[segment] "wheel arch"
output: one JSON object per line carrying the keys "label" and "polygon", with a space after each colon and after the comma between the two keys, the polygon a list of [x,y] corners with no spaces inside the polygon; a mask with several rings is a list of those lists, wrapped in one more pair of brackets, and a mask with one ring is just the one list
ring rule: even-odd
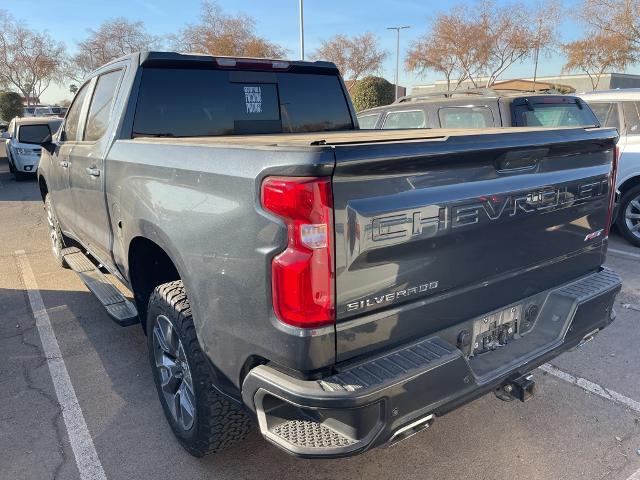
{"label": "wheel arch", "polygon": [[636,175],[628,178],[623,181],[618,188],[618,190],[622,196],[624,193],[632,188],[637,187],[635,186],[640,185],[640,175]]}
{"label": "wheel arch", "polygon": [[48,186],[46,180],[43,175],[39,174],[38,177],[38,182],[39,190],[43,201],[44,203],[45,198],[48,193]]}
{"label": "wheel arch", "polygon": [[176,280],[184,280],[180,274],[179,268],[167,249],[147,237],[139,235],[132,238],[129,243],[127,257],[129,282],[134,295],[143,328],[147,330],[145,321],[148,301],[155,288],[160,285]]}

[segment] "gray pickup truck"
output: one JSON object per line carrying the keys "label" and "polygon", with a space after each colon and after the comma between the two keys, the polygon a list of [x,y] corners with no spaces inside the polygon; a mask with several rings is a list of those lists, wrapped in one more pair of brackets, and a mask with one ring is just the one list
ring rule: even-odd
{"label": "gray pickup truck", "polygon": [[439,416],[489,391],[526,401],[533,393],[532,369],[591,338],[614,319],[613,301],[621,286],[619,276],[604,267],[615,180],[617,131],[601,128],[361,131],[338,70],[327,62],[292,62],[147,52],[124,57],[99,69],[81,86],[60,130],[46,142],[37,174],[50,228],[53,253],[59,264],[75,270],[118,325],[142,324],[148,338],[149,358],[162,407],[177,438],[193,456],[218,451],[242,439],[255,422],[266,439],[290,454],[307,457],[347,457],[377,446],[393,444],[427,427]]}

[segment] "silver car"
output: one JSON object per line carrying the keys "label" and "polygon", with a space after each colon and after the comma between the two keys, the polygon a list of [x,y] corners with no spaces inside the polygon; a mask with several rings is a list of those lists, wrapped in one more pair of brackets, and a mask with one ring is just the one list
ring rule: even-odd
{"label": "silver car", "polygon": [[1,136],[5,139],[6,154],[8,158],[9,166],[11,173],[18,179],[26,175],[36,173],[40,159],[41,145],[47,141],[50,141],[51,137],[58,129],[63,119],[52,117],[30,117],[28,118],[15,118],[10,122],[8,131]]}

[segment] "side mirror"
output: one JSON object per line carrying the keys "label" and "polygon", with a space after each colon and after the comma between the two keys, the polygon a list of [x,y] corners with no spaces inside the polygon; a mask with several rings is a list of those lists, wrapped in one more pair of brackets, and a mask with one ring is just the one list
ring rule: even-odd
{"label": "side mirror", "polygon": [[51,154],[55,152],[56,148],[56,144],[52,142],[52,136],[53,135],[49,134],[41,141],[41,146]]}
{"label": "side mirror", "polygon": [[0,133],[0,139],[7,140],[11,138],[11,136],[9,132],[7,131]]}

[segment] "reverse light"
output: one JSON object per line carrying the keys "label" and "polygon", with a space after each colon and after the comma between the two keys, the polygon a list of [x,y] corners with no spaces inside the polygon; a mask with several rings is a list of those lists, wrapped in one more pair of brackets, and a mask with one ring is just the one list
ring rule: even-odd
{"label": "reverse light", "polygon": [[612,169],[610,177],[610,192],[607,218],[604,229],[605,237],[608,237],[613,220],[614,222],[613,216],[615,204],[616,192],[616,184],[618,165],[620,151],[618,146],[615,146],[614,149],[612,165]]}
{"label": "reverse light", "polygon": [[297,327],[312,328],[335,323],[333,249],[333,204],[330,177],[268,177],[262,182],[261,201],[264,209],[283,219],[287,227],[288,237],[287,248],[272,260],[272,289],[273,305],[276,316],[283,322]]}

